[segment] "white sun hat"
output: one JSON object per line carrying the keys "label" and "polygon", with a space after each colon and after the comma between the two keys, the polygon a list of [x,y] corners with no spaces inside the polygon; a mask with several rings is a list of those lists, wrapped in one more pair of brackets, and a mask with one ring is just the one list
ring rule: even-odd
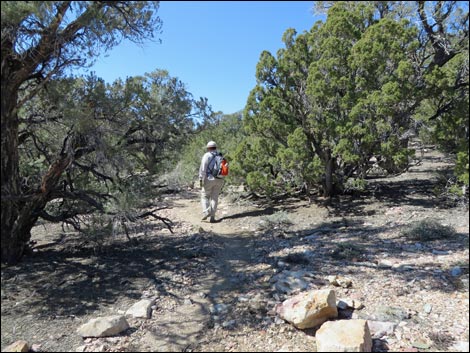
{"label": "white sun hat", "polygon": [[206,147],[208,148],[212,148],[217,147],[216,143],[214,141],[210,141],[208,142]]}

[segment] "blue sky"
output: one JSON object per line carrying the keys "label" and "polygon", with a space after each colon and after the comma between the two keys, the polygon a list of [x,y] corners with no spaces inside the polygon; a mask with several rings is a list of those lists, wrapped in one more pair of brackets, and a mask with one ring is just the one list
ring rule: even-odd
{"label": "blue sky", "polygon": [[276,55],[277,50],[283,47],[282,36],[287,28],[295,28],[299,34],[311,28],[316,21],[322,19],[313,13],[313,1],[161,1],[158,14],[163,22],[162,33],[159,37],[163,43],[149,42],[141,46],[126,41],[116,47],[105,56],[101,56],[90,70],[110,84],[118,78],[141,75],[159,69],[166,69],[172,77],[176,77],[185,83],[187,90],[193,94],[194,98],[206,97],[213,110],[229,114],[243,109],[250,90],[256,85],[255,72],[261,51],[267,50]]}

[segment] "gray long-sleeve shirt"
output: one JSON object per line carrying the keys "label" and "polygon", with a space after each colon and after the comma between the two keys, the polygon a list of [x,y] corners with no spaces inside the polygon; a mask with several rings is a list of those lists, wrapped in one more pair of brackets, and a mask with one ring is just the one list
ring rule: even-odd
{"label": "gray long-sleeve shirt", "polygon": [[214,180],[215,178],[210,173],[208,176],[208,166],[213,157],[214,158],[216,153],[219,153],[216,151],[209,151],[211,152],[206,152],[202,158],[201,163],[199,170],[199,179],[205,181],[206,177],[209,180]]}

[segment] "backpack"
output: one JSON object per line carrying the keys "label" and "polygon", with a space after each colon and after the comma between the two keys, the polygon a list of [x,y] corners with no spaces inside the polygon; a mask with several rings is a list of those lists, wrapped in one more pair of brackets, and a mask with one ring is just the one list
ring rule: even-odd
{"label": "backpack", "polygon": [[208,174],[209,174],[217,178],[224,177],[228,175],[229,168],[228,167],[228,162],[219,151],[211,154],[213,155],[213,156],[208,165]]}

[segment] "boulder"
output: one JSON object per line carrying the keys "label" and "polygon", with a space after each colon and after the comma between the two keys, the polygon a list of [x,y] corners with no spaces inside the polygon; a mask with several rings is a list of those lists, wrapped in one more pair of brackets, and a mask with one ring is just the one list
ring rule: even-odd
{"label": "boulder", "polygon": [[301,293],[284,301],[276,310],[278,315],[283,319],[300,329],[312,328],[320,325],[329,319],[338,317],[338,313],[336,305],[336,296],[334,290],[313,290],[311,291]]}
{"label": "boulder", "polygon": [[19,340],[9,345],[2,350],[2,352],[28,352],[30,348],[28,342],[27,342],[23,340]]}
{"label": "boulder", "polygon": [[145,318],[147,319],[151,317],[152,308],[151,310],[151,308],[154,302],[153,300],[147,299],[143,299],[136,303],[126,311],[126,316],[130,316],[134,318]]}
{"label": "boulder", "polygon": [[78,334],[84,337],[105,337],[117,335],[130,327],[124,316],[110,316],[108,317],[101,317],[92,319],[87,323],[83,325],[77,330]]}
{"label": "boulder", "polygon": [[316,333],[317,352],[372,352],[372,340],[367,322],[366,320],[340,320],[338,321],[331,321],[324,323]]}

